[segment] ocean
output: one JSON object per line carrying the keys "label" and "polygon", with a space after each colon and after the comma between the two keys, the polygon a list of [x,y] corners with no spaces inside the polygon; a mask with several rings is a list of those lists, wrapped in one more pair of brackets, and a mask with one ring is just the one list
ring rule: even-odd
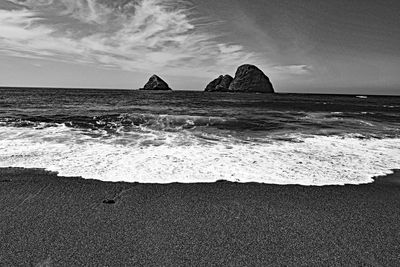
{"label": "ocean", "polygon": [[245,183],[252,182],[285,185],[294,184],[312,186],[358,184],[371,183],[373,177],[390,174],[393,169],[400,169],[400,97],[290,94],[245,94],[209,93],[189,91],[155,92],[119,90],[14,88],[1,88],[0,93],[0,167],[41,168],[56,172],[61,176],[103,180],[148,183],[207,183],[223,180]]}

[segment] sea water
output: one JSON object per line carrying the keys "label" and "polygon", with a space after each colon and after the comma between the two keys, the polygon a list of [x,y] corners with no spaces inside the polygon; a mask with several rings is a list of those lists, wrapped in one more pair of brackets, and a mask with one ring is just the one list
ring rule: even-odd
{"label": "sea water", "polygon": [[152,92],[125,90],[2,88],[0,92],[0,167],[42,168],[57,172],[62,176],[75,176],[106,181],[117,181],[151,183],[186,183],[213,182],[220,180],[276,184],[325,185],[361,184],[373,182],[373,177],[389,174],[394,169],[400,169],[400,97],[372,96],[361,98],[354,96],[287,94],[246,94],[210,93],[187,91],[163,92]]}

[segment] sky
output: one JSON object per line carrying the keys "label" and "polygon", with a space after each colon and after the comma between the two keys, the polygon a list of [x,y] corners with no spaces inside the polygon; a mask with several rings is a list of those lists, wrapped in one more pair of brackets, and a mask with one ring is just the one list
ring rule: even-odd
{"label": "sky", "polygon": [[257,65],[271,80],[277,92],[315,93],[386,94],[400,94],[400,2],[396,0],[339,0],[331,1],[309,0],[81,0],[0,0],[0,86],[107,88],[136,89],[142,87],[153,73],[165,79],[173,89],[204,90],[208,82],[222,74],[234,75],[238,66],[245,63]]}

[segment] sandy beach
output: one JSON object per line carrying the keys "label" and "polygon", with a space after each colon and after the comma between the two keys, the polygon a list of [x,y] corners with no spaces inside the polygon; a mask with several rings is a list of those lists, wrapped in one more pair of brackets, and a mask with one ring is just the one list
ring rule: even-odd
{"label": "sandy beach", "polygon": [[8,168],[0,170],[0,266],[92,266],[157,265],[161,266],[194,265],[204,266],[217,265],[242,266],[288,265],[292,266],[309,265],[398,266],[400,262],[400,179],[399,173],[386,177],[376,179],[376,183],[358,186],[339,186],[317,187],[285,186],[220,182],[212,184],[171,184],[167,185],[147,184],[112,183],[76,178],[64,178],[39,170],[29,170]]}

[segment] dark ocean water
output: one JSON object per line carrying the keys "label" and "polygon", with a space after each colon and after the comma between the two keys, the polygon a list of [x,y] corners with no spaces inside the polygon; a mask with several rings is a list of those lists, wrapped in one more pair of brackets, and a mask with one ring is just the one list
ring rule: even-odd
{"label": "dark ocean water", "polygon": [[400,167],[400,97],[281,94],[276,95],[211,93],[182,91],[172,92],[153,92],[118,90],[36,89],[11,89],[0,89],[0,166],[37,167],[57,171],[62,175],[118,181],[161,182],[210,182],[221,179],[245,182],[250,181],[283,184],[298,184],[315,185],[357,183],[370,182],[373,176],[387,174],[392,169]]}

